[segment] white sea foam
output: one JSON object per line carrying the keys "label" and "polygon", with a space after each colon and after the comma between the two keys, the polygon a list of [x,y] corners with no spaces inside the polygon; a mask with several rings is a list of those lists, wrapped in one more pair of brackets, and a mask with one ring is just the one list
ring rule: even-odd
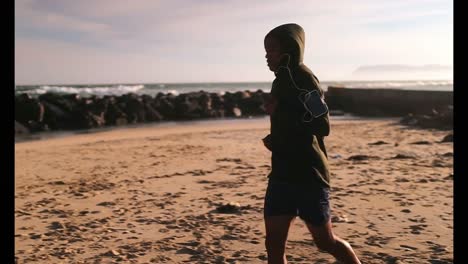
{"label": "white sea foam", "polygon": [[[271,82],[259,82],[257,83],[198,83],[144,84],[120,85],[122,84],[100,85],[76,85],[62,86],[54,85],[32,86],[15,86],[15,93],[26,93],[35,96],[49,92],[63,94],[67,94],[76,93],[84,97],[92,95],[102,96],[107,95],[114,95],[119,96],[128,93],[144,94],[154,96],[159,93],[170,93],[176,95],[184,93],[204,91],[211,93],[218,93],[222,95],[227,92],[234,93],[240,91],[249,91],[253,92],[260,90],[266,93],[270,92],[271,88]],[[453,80],[416,80],[414,81],[324,81],[320,83],[322,89],[326,91],[329,86],[340,86],[350,88],[372,88],[393,89],[416,90],[428,90],[453,91]]]}
{"label": "white sea foam", "polygon": [[423,89],[434,90],[449,90],[453,89],[453,81],[449,80],[440,81],[434,80],[427,81],[423,80],[419,80],[417,81],[361,81],[363,82],[357,81],[353,81],[335,82],[330,82],[332,86],[338,84],[345,87],[350,88],[383,88],[406,89],[415,89],[419,90]]}
{"label": "white sea foam", "polygon": [[163,90],[162,93],[167,93],[165,94],[169,93],[175,95],[179,95],[180,93],[176,90],[168,90],[164,92]]}
{"label": "white sea foam", "polygon": [[34,91],[38,94],[43,94],[49,92],[53,93],[68,94],[72,94],[74,93],[84,95],[96,95],[100,96],[105,95],[120,95],[128,93],[134,93],[144,88],[144,85],[117,85],[113,86],[103,86],[87,87],[51,86],[41,86]]}

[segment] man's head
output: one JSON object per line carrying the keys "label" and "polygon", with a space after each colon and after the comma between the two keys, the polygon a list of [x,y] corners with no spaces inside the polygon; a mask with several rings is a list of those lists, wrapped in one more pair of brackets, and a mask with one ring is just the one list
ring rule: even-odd
{"label": "man's head", "polygon": [[289,65],[294,66],[301,64],[303,60],[303,56],[305,40],[305,35],[304,31],[301,26],[294,24],[285,24],[275,28],[268,33],[265,37],[264,43],[265,47],[268,66],[272,71],[276,71],[279,65],[282,58],[284,58],[284,54],[288,54],[290,59]]}
{"label": "man's head", "polygon": [[274,37],[270,36],[267,36],[264,41],[264,45],[266,53],[265,57],[267,60],[267,65],[271,71],[275,72],[277,70],[281,60],[283,53],[279,40]]}

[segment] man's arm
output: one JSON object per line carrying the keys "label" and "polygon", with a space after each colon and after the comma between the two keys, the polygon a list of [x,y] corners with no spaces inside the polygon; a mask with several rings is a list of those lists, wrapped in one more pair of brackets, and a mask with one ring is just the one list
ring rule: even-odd
{"label": "man's arm", "polygon": [[328,113],[324,115],[317,118],[312,119],[312,121],[308,122],[303,121],[302,123],[305,130],[307,134],[315,135],[317,136],[324,137],[329,135],[330,131],[329,115]]}

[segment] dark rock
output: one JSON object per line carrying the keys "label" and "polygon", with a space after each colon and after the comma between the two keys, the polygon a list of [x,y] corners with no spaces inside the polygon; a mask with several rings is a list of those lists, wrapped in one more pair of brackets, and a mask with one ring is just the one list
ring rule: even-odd
{"label": "dark rock", "polygon": [[228,116],[241,117],[242,115],[242,111],[237,107],[233,107],[235,108],[230,109]]}
{"label": "dark rock", "polygon": [[49,129],[68,129],[73,127],[72,123],[73,117],[71,113],[50,102],[46,101],[41,102],[45,108],[43,121],[51,128]]}
{"label": "dark rock", "polygon": [[422,128],[432,128],[445,130],[449,129],[453,129],[453,107],[450,105],[447,106],[439,110],[433,109],[426,114],[421,114],[417,115],[409,114],[400,120],[400,123],[405,125],[421,127]]}
{"label": "dark rock", "polygon": [[164,120],[173,120],[176,118],[175,111],[175,98],[176,97],[171,94],[167,95],[162,94],[162,95],[157,94],[159,95],[157,96],[154,104],[155,110],[159,112],[162,116]]}
{"label": "dark rock", "polygon": [[238,105],[244,116],[254,116],[267,114],[264,105],[264,101],[263,96],[260,92],[252,93],[252,94],[247,91],[243,92],[241,92],[234,94],[237,98]]}
{"label": "dark rock", "polygon": [[104,117],[106,121],[106,125],[117,125],[117,126],[121,125],[125,125],[128,123],[127,120],[127,115],[118,106],[116,98],[114,96],[107,98],[108,101],[107,110],[104,116]]}
{"label": "dark rock", "polygon": [[134,93],[128,93],[121,96],[91,96],[83,99],[77,94],[62,95],[54,93],[46,93],[35,99],[26,94],[17,95],[15,99],[16,121],[21,125],[16,125],[18,133],[22,133],[24,127],[30,132],[53,130],[70,130],[96,128],[105,126],[124,125],[130,123],[157,122],[164,120],[190,120],[195,119],[252,116],[265,114],[264,103],[269,94],[259,90],[255,92],[244,91],[232,94],[228,92],[224,95],[202,91],[177,95],[159,93],[153,98],[148,95],[138,95]]}
{"label": "dark rock", "polygon": [[61,95],[53,93],[47,93],[39,96],[39,100],[42,102],[47,102],[57,106],[65,111],[72,112],[75,107],[82,101],[82,98],[78,95],[74,94],[68,95]]}
{"label": "dark rock", "polygon": [[15,97],[15,120],[23,124],[27,124],[29,121],[42,122],[44,117],[44,107],[38,99],[32,98],[27,94],[22,94]]}
{"label": "dark rock", "polygon": [[127,118],[127,122],[131,124],[134,123],[145,122],[145,114],[143,101],[141,97],[134,93],[127,93],[117,98],[117,104],[119,108],[120,109],[125,113]]}

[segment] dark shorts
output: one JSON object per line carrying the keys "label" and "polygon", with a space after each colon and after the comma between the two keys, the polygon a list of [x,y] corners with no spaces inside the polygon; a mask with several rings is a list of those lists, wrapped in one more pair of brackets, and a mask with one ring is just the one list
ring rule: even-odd
{"label": "dark shorts", "polygon": [[315,185],[317,184],[295,184],[276,182],[270,180],[266,192],[264,204],[264,217],[284,215],[298,216],[311,225],[317,226],[325,224],[330,219],[329,188]]}

